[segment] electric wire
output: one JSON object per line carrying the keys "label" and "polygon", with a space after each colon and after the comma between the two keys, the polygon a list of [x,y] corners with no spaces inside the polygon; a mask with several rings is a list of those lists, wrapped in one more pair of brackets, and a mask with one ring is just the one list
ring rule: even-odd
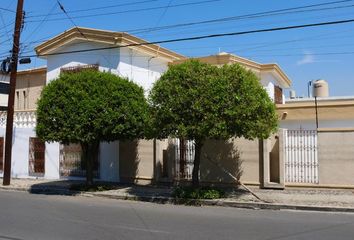
{"label": "electric wire", "polygon": [[[316,4],[303,6],[276,10],[258,13],[236,16],[225,18],[215,19],[204,21],[185,23],[172,25],[164,26],[156,28],[142,28],[136,29],[122,30],[125,32],[129,32],[133,34],[143,33],[145,31],[154,31],[166,29],[169,29],[177,27],[190,26],[199,24],[203,24],[221,21],[226,21],[234,19],[234,20],[241,19],[245,17],[255,17],[258,15],[256,14],[261,14],[263,17],[268,16],[263,14],[275,12],[286,11],[295,9],[310,8],[308,7],[320,6],[338,3],[343,2],[347,2],[352,1],[354,0],[344,0],[346,1],[341,1],[329,2],[320,4]],[[31,43],[36,42],[38,41],[32,41],[34,42],[29,42]],[[350,7],[353,7],[354,5],[350,5]],[[321,10],[325,10],[323,9],[318,9]],[[291,13],[293,12],[289,12],[287,13]],[[192,32],[195,33],[195,31]]]}
{"label": "electric wire", "polygon": [[[352,23],[354,22],[354,19],[344,19],[346,20],[333,21],[325,22],[313,23],[298,25],[285,26],[279,27],[251,30],[236,32],[222,33],[206,35],[195,36],[193,37],[179,38],[147,42],[132,44],[123,45],[98,48],[84,49],[81,50],[67,51],[55,53],[42,54],[37,56],[47,56],[60,55],[74,53],[85,52],[96,51],[129,47],[141,46],[158,44],[169,43],[188,41],[192,41],[204,39],[223,37],[232,36],[243,35],[268,32],[281,31],[295,29],[300,29],[312,27],[316,27],[341,24]],[[25,57],[36,57],[37,55],[22,56]]]}
{"label": "electric wire", "polygon": [[[128,13],[146,11],[157,10],[166,8],[168,6],[164,5],[166,6],[153,7],[136,9],[127,10],[121,11],[109,12],[94,14],[84,15],[74,16],[71,18],[76,19],[89,18],[101,16],[118,15],[116,14]],[[223,0],[203,0],[205,1],[200,1],[188,3],[184,3],[180,4],[170,5],[169,8],[183,7],[187,6],[198,5],[207,3],[218,2]],[[50,18],[52,19],[48,19],[48,21],[57,21],[64,20],[67,18]],[[31,20],[27,22],[37,22],[40,20]]]}
{"label": "electric wire", "polygon": [[60,2],[61,1],[57,0],[57,3],[62,11],[64,12],[66,16],[76,28],[80,34],[88,40],[86,36],[84,35],[80,29],[76,24],[74,21],[66,11],[64,7]]}
{"label": "electric wire", "polygon": [[[68,14],[80,12],[94,11],[104,9],[109,9],[119,7],[135,5],[148,3],[160,1],[161,0],[145,0],[143,1],[139,1],[127,3],[123,3],[119,4],[105,6],[92,8],[82,9],[67,11]],[[32,15],[31,18],[46,16],[46,14],[40,14],[38,15]],[[64,13],[60,12],[58,13],[52,13],[51,16],[61,15]]]}

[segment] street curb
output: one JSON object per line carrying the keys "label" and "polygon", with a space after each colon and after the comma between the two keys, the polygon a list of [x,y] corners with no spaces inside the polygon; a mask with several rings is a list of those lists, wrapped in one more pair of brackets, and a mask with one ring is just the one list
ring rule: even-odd
{"label": "street curb", "polygon": [[154,196],[145,196],[123,195],[116,195],[104,193],[96,192],[86,192],[74,191],[64,188],[56,187],[52,188],[44,187],[33,188],[17,187],[1,187],[0,185],[0,190],[20,191],[32,193],[37,194],[52,194],[89,197],[99,197],[108,199],[123,200],[138,201],[162,204],[191,205],[189,206],[211,206],[228,207],[248,209],[261,210],[261,209],[268,210],[293,210],[308,211],[327,212],[350,213],[354,213],[354,208],[323,206],[296,205],[273,203],[249,202],[244,202],[217,200],[207,200],[185,199],[177,199],[168,197]]}
{"label": "street curb", "polygon": [[112,199],[123,200],[142,201],[147,202],[167,204],[176,204],[204,206],[216,206],[225,207],[242,208],[258,210],[260,209],[271,210],[294,210],[309,211],[332,212],[337,212],[354,213],[354,208],[339,207],[323,206],[295,205],[271,203],[244,202],[236,202],[217,200],[195,200],[193,199],[189,200],[177,199],[165,197],[154,197],[138,196],[124,195],[126,196],[118,195],[114,195],[99,193],[92,193],[92,196],[94,196]]}

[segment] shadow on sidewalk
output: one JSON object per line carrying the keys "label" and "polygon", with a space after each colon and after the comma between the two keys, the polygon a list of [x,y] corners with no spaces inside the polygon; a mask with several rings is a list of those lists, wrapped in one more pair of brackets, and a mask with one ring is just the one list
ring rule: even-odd
{"label": "shadow on sidewalk", "polygon": [[139,185],[127,183],[116,183],[108,182],[96,181],[93,186],[87,186],[83,180],[61,180],[57,181],[44,182],[32,184],[28,190],[28,192],[34,194],[57,195],[67,195],[72,196],[79,195],[85,193],[97,195],[108,195],[120,197],[128,196],[132,198],[136,197],[137,201],[140,198],[167,198],[171,197],[172,187],[149,185]]}

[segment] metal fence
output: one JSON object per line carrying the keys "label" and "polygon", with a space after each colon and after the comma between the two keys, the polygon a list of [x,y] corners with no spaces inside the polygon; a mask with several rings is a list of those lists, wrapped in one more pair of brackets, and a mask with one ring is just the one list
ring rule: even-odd
{"label": "metal fence", "polygon": [[284,150],[285,157],[285,178],[286,182],[293,183],[319,183],[318,170],[319,166],[318,159],[317,136],[317,130],[285,130],[285,152]]}
{"label": "metal fence", "polygon": [[194,159],[195,148],[194,141],[190,140],[178,139],[173,139],[174,152],[175,160],[175,175],[177,179],[191,180],[192,178],[192,174]]}

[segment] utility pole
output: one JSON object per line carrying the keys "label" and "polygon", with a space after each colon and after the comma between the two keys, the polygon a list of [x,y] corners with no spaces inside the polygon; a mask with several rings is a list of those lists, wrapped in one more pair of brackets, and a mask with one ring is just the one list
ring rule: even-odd
{"label": "utility pole", "polygon": [[10,185],[11,173],[12,144],[13,134],[13,124],[14,106],[17,72],[18,58],[19,52],[20,36],[22,27],[23,17],[23,8],[24,0],[18,0],[17,6],[15,26],[13,40],[12,56],[10,62],[11,69],[10,82],[10,89],[8,98],[7,119],[6,127],[5,150],[5,159],[3,181],[3,185]]}

